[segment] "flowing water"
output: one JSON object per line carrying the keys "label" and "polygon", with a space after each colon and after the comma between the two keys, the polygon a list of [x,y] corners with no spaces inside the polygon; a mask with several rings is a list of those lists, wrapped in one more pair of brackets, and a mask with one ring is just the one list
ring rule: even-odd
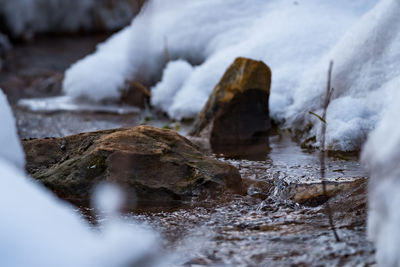
{"label": "flowing water", "polygon": [[[238,168],[247,187],[247,194],[240,196],[222,195],[218,201],[212,200],[202,203],[190,203],[184,207],[167,210],[144,210],[129,214],[138,221],[158,231],[162,237],[165,254],[171,257],[176,266],[365,266],[375,265],[374,247],[366,238],[366,176],[356,157],[338,154],[328,158],[326,176],[328,194],[332,197],[328,200],[322,193],[322,183],[320,177],[318,152],[302,150],[290,137],[288,133],[270,135],[267,153],[256,160],[218,158],[232,164]],[[41,97],[60,94],[59,89],[52,91],[36,91],[29,87],[36,78],[48,77],[50,71],[62,72],[70,63],[93,49],[95,42],[105,37],[81,38],[70,37],[63,40],[45,38],[33,43],[17,46],[8,62],[8,69],[0,74],[0,87],[3,87],[11,100],[21,138],[60,136],[86,131],[132,126],[145,123],[161,127],[167,125],[175,127],[183,134],[187,132],[189,125],[172,124],[165,118],[146,112],[123,114],[74,110],[46,112],[33,112],[17,105],[17,100],[23,97]],[[335,225],[341,240],[336,242],[330,229],[327,217],[327,202],[333,212]],[[60,42],[67,45],[56,47]],[[151,115],[157,119],[150,119]]]}

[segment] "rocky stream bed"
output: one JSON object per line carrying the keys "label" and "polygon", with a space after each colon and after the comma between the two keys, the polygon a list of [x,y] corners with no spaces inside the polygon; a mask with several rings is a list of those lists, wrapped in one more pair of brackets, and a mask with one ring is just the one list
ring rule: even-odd
{"label": "rocky stream bed", "polygon": [[[241,175],[246,193],[242,194],[222,193],[217,200],[209,198],[200,202],[192,201],[178,207],[148,208],[141,208],[127,214],[149,227],[158,230],[163,239],[163,245],[166,256],[175,258],[176,266],[362,266],[370,266],[375,264],[373,244],[366,240],[366,203],[367,177],[356,157],[338,153],[326,159],[327,196],[322,193],[318,152],[301,149],[297,143],[292,140],[287,132],[277,132],[270,135],[264,146],[265,153],[255,159],[229,159],[219,155],[212,156],[236,167]],[[86,38],[69,37],[65,40],[68,44],[70,54],[59,57],[64,51],[63,46],[55,46],[60,40],[48,38],[40,39],[33,43],[17,46],[6,63],[6,70],[0,74],[0,85],[8,95],[12,103],[20,137],[27,138],[62,137],[76,133],[148,124],[160,127],[168,126],[177,129],[185,137],[190,129],[190,123],[173,123],[164,117],[147,111],[129,114],[112,114],[105,112],[84,112],[76,111],[36,112],[30,111],[17,105],[17,100],[24,97],[40,97],[60,94],[59,88],[43,88],[35,91],[31,88],[38,79],[54,78],[53,71],[60,73],[72,62],[92,50],[95,42],[104,37]],[[336,242],[329,225],[326,211],[328,202],[332,210],[335,224],[341,241]],[[95,222],[98,218],[91,213],[91,208],[83,208],[79,209],[90,221]],[[46,52],[51,47],[56,50],[50,53]],[[199,144],[199,138],[192,140]]]}

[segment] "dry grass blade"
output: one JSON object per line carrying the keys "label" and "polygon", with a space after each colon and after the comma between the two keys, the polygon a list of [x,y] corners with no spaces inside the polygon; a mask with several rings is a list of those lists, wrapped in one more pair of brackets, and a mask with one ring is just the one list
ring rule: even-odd
{"label": "dry grass blade", "polygon": [[[325,123],[321,123],[321,141],[320,164],[320,176],[322,181],[323,193],[326,197],[327,195],[326,183],[325,176],[325,171],[326,167],[325,164],[326,152],[325,147],[326,131],[326,115],[327,111],[333,91],[333,89],[331,86],[331,80],[333,65],[333,61],[331,61],[329,67],[328,75],[328,79],[325,98],[323,109],[323,113],[321,121]],[[332,211],[328,201],[326,205],[327,212],[330,226],[337,242],[341,241],[340,240],[334,224]]]}

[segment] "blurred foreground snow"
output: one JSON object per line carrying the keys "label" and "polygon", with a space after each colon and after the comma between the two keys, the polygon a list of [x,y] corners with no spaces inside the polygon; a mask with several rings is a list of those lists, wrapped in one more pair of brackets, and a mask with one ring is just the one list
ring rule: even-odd
{"label": "blurred foreground snow", "polygon": [[24,160],[24,154],[16,132],[15,123],[11,110],[4,95],[0,89],[0,116],[2,124],[0,131],[0,143],[2,147],[0,151],[0,204],[0,260],[0,266],[29,266],[36,267],[55,266],[76,267],[145,266],[156,266],[156,258],[159,251],[156,235],[152,232],[142,229],[133,222],[121,221],[116,213],[121,202],[120,196],[116,195],[115,189],[104,189],[96,199],[100,209],[105,210],[109,216],[107,220],[97,229],[87,223],[74,209],[70,204],[60,200],[46,188],[29,177],[23,172]]}
{"label": "blurred foreground snow", "polygon": [[400,266],[400,232],[399,228],[400,222],[400,149],[400,128],[397,124],[400,113],[400,105],[397,103],[400,98],[400,79],[397,79],[393,85],[398,89],[390,96],[389,105],[377,127],[370,135],[368,140],[363,149],[363,160],[371,176],[369,187],[368,236],[375,242],[377,249],[377,260],[379,266]]}
{"label": "blurred foreground snow", "polygon": [[0,153],[0,159],[6,160],[10,163],[16,166],[21,169],[23,169],[25,165],[25,155],[19,140],[17,133],[16,125],[15,120],[10,107],[4,94],[0,88],[0,120],[2,124],[0,128],[0,142],[1,146]]}

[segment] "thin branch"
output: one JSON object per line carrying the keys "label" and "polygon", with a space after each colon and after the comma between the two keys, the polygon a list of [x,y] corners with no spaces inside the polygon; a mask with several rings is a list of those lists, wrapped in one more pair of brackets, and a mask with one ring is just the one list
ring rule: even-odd
{"label": "thin branch", "polygon": [[[326,152],[325,148],[326,130],[326,123],[325,123],[321,123],[321,141],[320,164],[320,176],[322,181],[323,193],[327,198],[327,192],[325,176],[326,168],[325,164]],[[327,111],[333,91],[333,89],[331,86],[331,80],[333,65],[333,61],[331,61],[329,67],[328,75],[328,79],[326,91],[325,100],[323,108],[323,114],[321,120],[324,122],[326,122],[326,115]],[[330,226],[337,242],[341,242],[337,232],[334,224],[332,211],[328,201],[326,203],[326,207]]]}

